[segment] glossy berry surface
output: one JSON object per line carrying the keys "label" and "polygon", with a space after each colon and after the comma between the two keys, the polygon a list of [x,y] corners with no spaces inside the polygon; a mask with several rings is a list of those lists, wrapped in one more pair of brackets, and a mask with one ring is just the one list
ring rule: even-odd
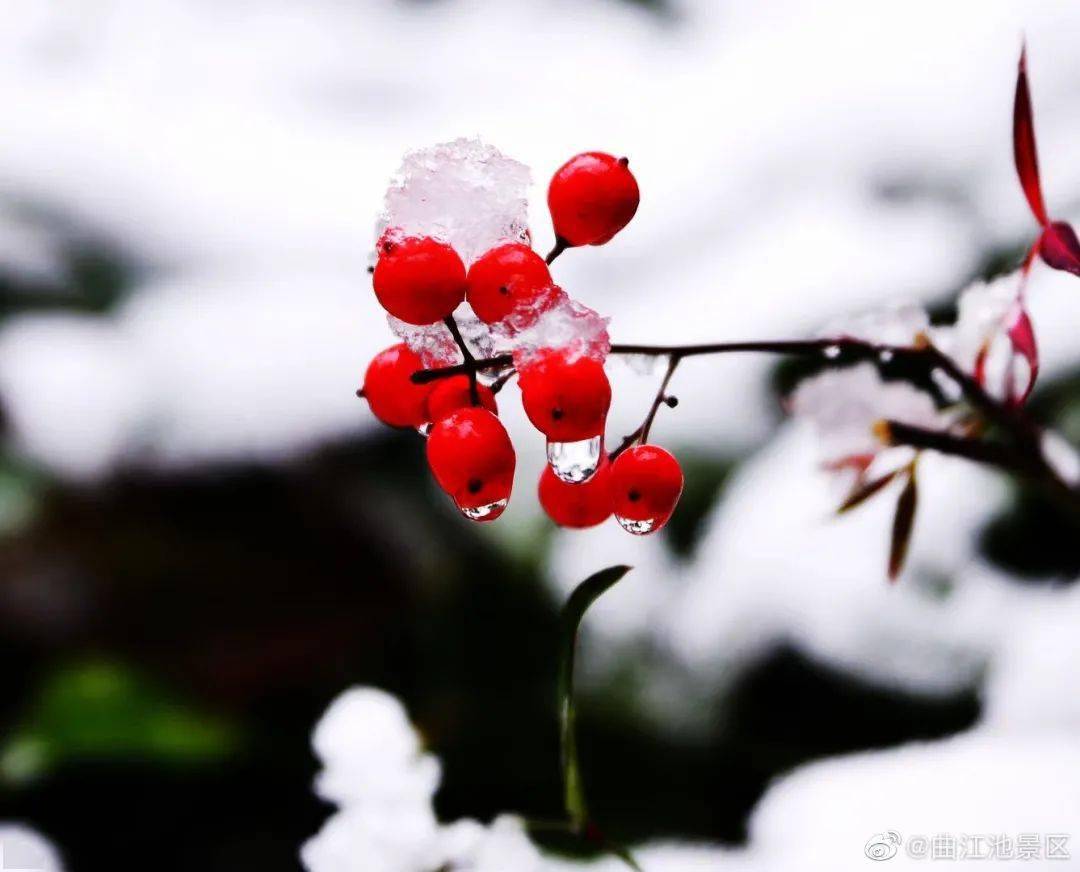
{"label": "glossy berry surface", "polygon": [[444,319],[465,299],[466,273],[461,259],[450,246],[429,237],[412,237],[396,240],[384,237],[379,243],[379,255],[373,277],[374,291],[380,303],[387,312],[399,319],[413,325],[428,325]]}
{"label": "glossy berry surface", "polygon": [[462,512],[474,520],[493,520],[501,515],[511,494],[516,456],[507,432],[497,417],[486,409],[471,406],[454,412],[434,425],[427,440],[427,456],[430,468],[439,486],[451,497]]}
{"label": "glossy berry surface", "polygon": [[[427,398],[427,420],[437,422],[459,409],[473,406],[469,377],[463,374],[437,380]],[[494,414],[498,413],[496,401],[492,392],[487,386],[477,383],[477,393],[481,406]]]}
{"label": "glossy berry surface", "polygon": [[519,380],[524,410],[534,426],[554,442],[574,442],[591,438],[602,433],[611,400],[611,388],[602,364],[594,358],[562,350],[551,349],[539,351],[527,365],[519,368]]}
{"label": "glossy berry surface", "polygon": [[671,516],[683,490],[684,478],[679,462],[666,450],[654,445],[639,445],[624,451],[612,464],[610,478],[614,513],[624,528],[636,533],[653,532],[663,527]]}
{"label": "glossy berry surface", "polygon": [[549,269],[543,258],[526,245],[519,243],[506,243],[490,250],[472,264],[467,273],[467,299],[478,318],[487,323],[501,322],[512,313],[542,309],[547,299],[555,293]]}
{"label": "glossy berry surface", "polygon": [[561,480],[549,466],[544,469],[538,484],[538,498],[546,514],[557,524],[563,527],[579,529],[595,526],[608,519],[613,513],[613,503],[610,481],[611,465],[604,458],[595,474],[583,483],[573,484]]}
{"label": "glossy berry surface", "polygon": [[412,374],[423,369],[420,358],[403,343],[391,347],[381,352],[370,362],[364,377],[363,394],[375,416],[384,423],[398,427],[419,427],[428,421],[427,402],[432,389],[432,385],[417,385],[411,381]]}
{"label": "glossy berry surface", "polygon": [[626,159],[599,152],[586,152],[573,157],[556,172],[549,186],[548,201],[556,236],[571,246],[598,245],[605,243],[629,223],[638,208],[640,197],[638,186]]}

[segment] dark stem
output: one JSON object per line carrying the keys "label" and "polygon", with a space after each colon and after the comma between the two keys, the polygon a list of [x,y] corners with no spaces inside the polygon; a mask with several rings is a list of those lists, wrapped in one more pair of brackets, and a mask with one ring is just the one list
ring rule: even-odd
{"label": "dark stem", "polygon": [[513,377],[517,374],[517,369],[511,368],[499,376],[490,386],[490,389],[493,395],[498,394]]}
{"label": "dark stem", "polygon": [[477,361],[461,335],[460,330],[452,314],[445,317],[444,322],[448,328],[464,359],[463,365],[468,367],[467,372],[469,377],[470,399],[474,407],[480,405],[480,400],[477,382]]}
{"label": "dark stem", "polygon": [[1027,443],[1009,444],[929,429],[891,420],[881,422],[878,432],[879,438],[891,445],[901,445],[921,449],[930,449],[941,453],[960,457],[995,468],[1028,480],[1045,490],[1064,507],[1080,519],[1080,492],[1063,479],[1047,461],[1038,442],[1032,451]]}
{"label": "dark stem", "polygon": [[642,427],[640,426],[631,433],[625,437],[617,448],[610,452],[608,458],[609,462],[613,462],[620,455],[632,446],[640,438],[642,431]]}
{"label": "dark stem", "polygon": [[470,353],[463,363],[450,366],[417,371],[410,377],[413,382],[419,384],[425,384],[439,379],[451,377],[461,374],[470,374],[491,369],[500,369],[513,364],[513,357],[509,354],[498,355],[490,358],[474,359]]}
{"label": "dark stem", "polygon": [[[673,364],[685,357],[731,353],[762,353],[814,357],[824,355],[835,365],[867,360],[886,363],[913,381],[931,382],[935,372],[951,380],[971,407],[1006,436],[1009,446],[969,439],[959,440],[965,444],[1000,445],[972,459],[1040,480],[1074,504],[1078,493],[1059,477],[1043,456],[1040,430],[1021,408],[998,401],[949,357],[922,337],[912,346],[883,345],[847,337],[798,340],[745,341],[682,345],[613,344],[610,351],[615,354],[668,356]],[[465,349],[466,361],[459,365],[415,373],[412,378],[419,384],[462,373],[474,375],[478,371],[513,365],[512,356],[507,354],[476,360]],[[648,436],[648,427],[644,425],[626,439],[610,456],[613,460],[636,441]],[[939,449],[945,453],[959,454],[958,437],[946,435]],[[664,390],[671,375],[669,371],[645,422],[650,426],[658,404],[664,400]]]}
{"label": "dark stem", "polygon": [[569,243],[564,239],[562,237],[556,236],[555,243],[553,247],[546,257],[545,260],[546,264],[550,266],[556,258],[560,256],[565,250],[570,247]]}
{"label": "dark stem", "polygon": [[647,443],[650,431],[660,405],[664,402],[666,390],[675,371],[681,359],[681,354],[672,354],[669,359],[667,369],[644,421],[640,428],[640,443]]}

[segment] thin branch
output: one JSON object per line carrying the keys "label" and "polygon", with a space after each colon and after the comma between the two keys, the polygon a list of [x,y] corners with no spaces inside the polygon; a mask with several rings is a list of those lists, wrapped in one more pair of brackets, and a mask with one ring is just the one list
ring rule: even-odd
{"label": "thin branch", "polygon": [[1040,447],[1031,452],[1025,445],[1013,445],[914,426],[897,421],[880,421],[877,430],[879,438],[891,445],[901,445],[921,449],[930,449],[945,454],[964,458],[1028,480],[1046,490],[1073,513],[1080,516],[1080,492],[1063,479],[1047,461]]}
{"label": "thin branch", "polygon": [[[988,422],[1001,429],[1010,444],[964,438],[932,431],[921,433],[902,424],[892,433],[895,438],[914,447],[930,447],[945,453],[955,454],[1040,481],[1075,505],[1080,499],[1074,489],[1061,479],[1042,455],[1040,428],[1019,407],[998,401],[947,355],[934,346],[923,335],[912,345],[899,346],[878,344],[848,337],[822,338],[807,340],[744,341],[686,345],[612,344],[611,354],[669,356],[669,370],[644,425],[628,437],[609,457],[614,459],[636,441],[646,437],[675,365],[685,357],[732,353],[762,353],[812,357],[826,356],[830,363],[841,364],[867,360],[886,362],[916,378],[931,380],[935,372],[953,381],[968,404]],[[466,359],[459,365],[417,372],[412,377],[415,382],[424,383],[463,373],[475,376],[477,371],[513,366],[513,357],[507,354],[477,360],[463,348]],[[451,329],[458,336],[455,323]]]}
{"label": "thin branch", "polygon": [[664,376],[640,430],[640,442],[646,443],[653,423],[659,408],[665,399],[665,393],[672,377],[681,359],[681,354],[672,354],[669,359],[668,366]]}
{"label": "thin branch", "polygon": [[463,356],[465,365],[469,366],[467,373],[469,377],[470,397],[471,402],[474,407],[480,405],[480,400],[477,382],[477,374],[476,359],[465,342],[455,319],[452,314],[446,317],[444,321]]}
{"label": "thin branch", "polygon": [[570,247],[569,243],[561,237],[557,236],[553,247],[546,257],[545,260],[546,264],[550,266],[556,258],[560,256],[565,250]]}

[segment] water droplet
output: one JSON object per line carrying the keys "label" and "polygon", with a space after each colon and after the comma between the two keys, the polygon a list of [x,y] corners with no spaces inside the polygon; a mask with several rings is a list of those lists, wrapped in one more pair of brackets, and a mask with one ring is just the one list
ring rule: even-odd
{"label": "water droplet", "polygon": [[433,426],[432,422],[428,422],[416,427],[417,432],[423,437],[426,438],[428,437]]}
{"label": "water droplet", "polygon": [[635,520],[622,517],[615,515],[616,519],[622,528],[628,532],[635,535],[645,535],[653,531],[656,527],[656,519]]}
{"label": "water droplet", "polygon": [[829,359],[835,359],[840,356],[841,350],[838,345],[830,345],[824,348],[824,356]]}
{"label": "water droplet", "polygon": [[464,517],[476,521],[493,520],[501,514],[508,504],[508,499],[503,499],[494,502],[474,507],[458,507]]}
{"label": "water droplet", "polygon": [[563,481],[574,484],[586,481],[595,473],[599,465],[602,449],[602,437],[598,435],[589,439],[573,442],[560,442],[548,441],[547,446],[547,456],[549,464],[556,476]]}
{"label": "water droplet", "polygon": [[886,364],[892,361],[894,357],[894,352],[888,349],[883,349],[885,350],[880,351],[878,356],[881,363]]}

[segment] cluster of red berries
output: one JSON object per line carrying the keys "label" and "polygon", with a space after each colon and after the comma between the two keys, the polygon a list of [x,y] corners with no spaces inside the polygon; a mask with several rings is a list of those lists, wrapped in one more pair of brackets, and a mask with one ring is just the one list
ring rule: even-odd
{"label": "cluster of red berries", "polygon": [[[408,324],[422,326],[446,322],[452,329],[468,365],[472,358],[453,322],[453,312],[465,301],[479,320],[509,335],[527,330],[566,296],[552,281],[548,264],[565,248],[606,243],[627,225],[637,210],[640,191],[626,159],[590,151],[573,157],[554,174],[547,195],[557,243],[547,261],[522,242],[504,242],[483,253],[467,268],[451,244],[431,236],[407,235],[390,227],[379,240],[372,285],[379,302],[390,315]],[[526,416],[547,439],[549,464],[539,480],[539,503],[558,525],[581,528],[599,524],[614,514],[624,528],[640,535],[660,529],[670,517],[683,489],[683,474],[673,455],[656,445],[634,444],[610,457],[604,451],[604,432],[612,391],[603,366],[606,351],[572,342],[560,347],[543,346],[513,357]],[[427,458],[435,479],[466,517],[485,522],[503,513],[511,493],[516,462],[514,447],[499,417],[494,390],[477,379],[477,367],[418,383],[414,376],[425,367],[420,357],[404,343],[380,352],[366,370],[362,393],[379,419],[392,426],[416,428],[427,435]]]}

